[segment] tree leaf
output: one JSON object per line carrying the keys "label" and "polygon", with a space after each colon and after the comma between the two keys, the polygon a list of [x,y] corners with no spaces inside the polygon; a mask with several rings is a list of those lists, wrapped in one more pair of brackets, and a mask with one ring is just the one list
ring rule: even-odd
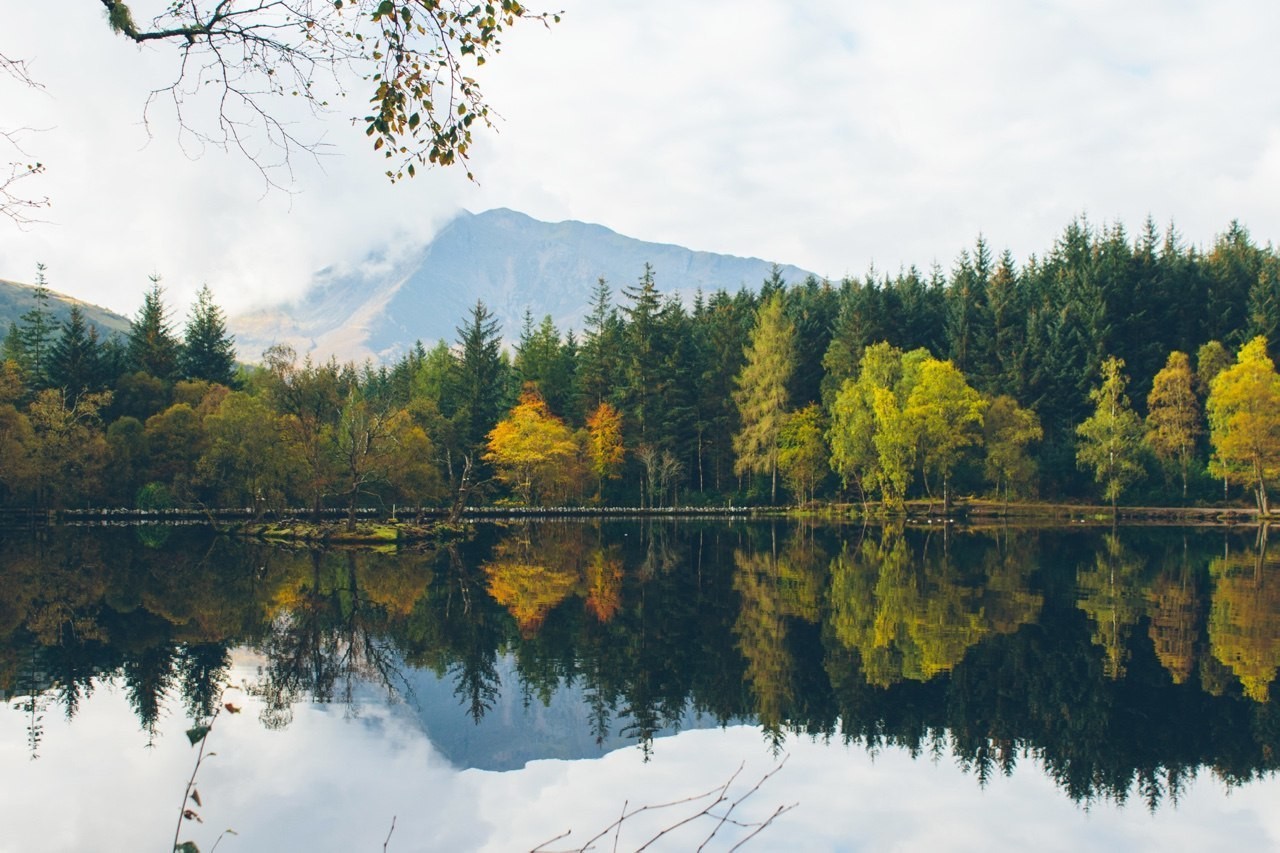
{"label": "tree leaf", "polygon": [[205,739],[210,730],[210,726],[206,725],[199,725],[185,731],[192,746],[195,746]]}

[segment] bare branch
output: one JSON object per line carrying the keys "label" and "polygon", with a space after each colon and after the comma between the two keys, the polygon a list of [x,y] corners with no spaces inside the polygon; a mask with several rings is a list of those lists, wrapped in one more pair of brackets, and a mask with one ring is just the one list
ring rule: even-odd
{"label": "bare branch", "polygon": [[[21,229],[43,221],[34,215],[34,211],[48,207],[50,203],[48,196],[36,197],[17,192],[18,183],[42,174],[45,170],[44,164],[26,152],[19,139],[22,135],[39,131],[26,127],[14,129],[0,129],[0,147],[8,147],[22,159],[8,161],[0,170],[0,213]],[[43,88],[31,75],[25,61],[12,59],[0,53],[0,72],[8,75],[23,85],[35,89]]]}
{"label": "bare branch", "polygon": [[[716,825],[698,847],[699,851],[703,850],[727,824],[752,831],[730,849],[736,850],[773,823],[778,817],[795,808],[796,804],[778,806],[765,820],[747,823],[732,817],[732,813],[750,797],[761,789],[764,783],[780,770],[789,756],[783,758],[776,766],[766,773],[747,791],[732,801],[728,798],[728,792],[746,765],[740,765],[726,782],[706,792],[669,802],[642,806],[629,811],[625,803],[620,817],[588,840],[582,846],[571,848],[576,853],[583,853],[594,848],[596,842],[613,832],[616,851],[622,824],[646,812],[710,801],[695,812],[663,828],[635,850],[645,850],[667,835],[702,818],[716,819]],[[571,829],[540,844],[530,853],[550,853],[544,849],[549,845],[566,838],[572,833]],[[723,814],[717,815],[714,810],[723,803],[728,803],[728,807]]]}

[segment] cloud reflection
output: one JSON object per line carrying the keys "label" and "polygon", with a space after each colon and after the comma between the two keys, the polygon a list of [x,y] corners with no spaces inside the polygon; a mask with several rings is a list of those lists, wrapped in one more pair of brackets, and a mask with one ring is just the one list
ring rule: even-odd
{"label": "cloud reflection", "polygon": [[[208,851],[223,828],[235,829],[220,850],[379,850],[395,820],[389,851],[527,850],[573,829],[549,849],[565,849],[613,823],[623,808],[676,800],[709,790],[743,768],[729,798],[740,796],[776,763],[757,727],[689,731],[656,741],[649,763],[635,747],[586,761],[539,760],[513,771],[458,770],[443,757],[407,706],[361,703],[349,711],[335,705],[299,705],[289,728],[272,732],[257,723],[257,700],[244,698],[245,713],[218,718],[199,779],[205,824],[185,824],[183,834]],[[752,850],[1256,850],[1280,847],[1280,820],[1273,807],[1280,788],[1274,777],[1231,792],[1207,773],[1188,787],[1179,803],[1152,815],[1136,803],[1121,808],[1103,801],[1087,811],[1076,806],[1029,762],[982,788],[947,756],[914,758],[896,747],[876,752],[796,737],[787,743],[788,762],[734,815],[760,821],[781,804],[799,804],[749,845]],[[121,690],[102,688],[86,704],[73,723],[57,718],[44,721],[50,735],[38,761],[24,754],[26,717],[15,711],[0,713],[0,757],[6,769],[0,788],[6,827],[0,850],[164,849],[172,834],[182,791],[196,757],[182,733],[188,724],[172,706],[151,749]],[[633,849],[662,827],[698,810],[686,805],[627,823],[619,849]],[[702,822],[660,849],[688,849],[711,832],[711,824]],[[744,832],[716,836],[726,850]]]}

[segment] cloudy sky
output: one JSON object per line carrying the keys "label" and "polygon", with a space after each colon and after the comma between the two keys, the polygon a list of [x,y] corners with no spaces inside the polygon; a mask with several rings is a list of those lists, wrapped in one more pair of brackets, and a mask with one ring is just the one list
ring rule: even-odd
{"label": "cloudy sky", "polygon": [[[1045,250],[1073,215],[1138,228],[1149,213],[1163,226],[1173,220],[1189,243],[1205,246],[1236,217],[1264,244],[1280,234],[1280,55],[1272,46],[1280,27],[1280,4],[1263,0],[1125,2],[994,0],[962,4],[931,0],[784,3],[779,0],[650,0],[564,0],[561,25],[519,27],[480,78],[503,121],[477,144],[472,163],[480,184],[437,169],[390,187],[362,132],[345,120],[361,99],[298,131],[323,137],[331,152],[318,163],[296,160],[292,194],[268,190],[246,160],[181,142],[170,116],[154,112],[150,139],[140,120],[146,94],[175,71],[171,48],[139,49],[109,33],[98,2],[72,0],[51,17],[45,4],[8,3],[0,15],[0,54],[26,58],[45,90],[31,93],[0,82],[0,128],[40,128],[23,139],[50,171],[27,189],[53,199],[45,223],[21,231],[0,221],[0,278],[31,281],[37,260],[48,265],[51,287],[132,315],[152,273],[160,274],[179,313],[203,282],[231,312],[300,293],[320,267],[356,263],[370,250],[425,241],[456,211],[506,206],[546,219],[598,222],[630,236],[794,264],[830,277],[951,261],[979,233],[1020,260]],[[136,18],[161,3],[137,0]]]}

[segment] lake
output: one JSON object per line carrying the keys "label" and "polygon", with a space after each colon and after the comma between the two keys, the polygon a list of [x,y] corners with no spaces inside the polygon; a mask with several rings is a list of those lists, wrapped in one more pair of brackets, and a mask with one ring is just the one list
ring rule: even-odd
{"label": "lake", "polygon": [[[666,520],[479,524],[469,540],[421,551],[311,550],[217,537],[198,527],[91,527],[7,532],[0,544],[0,746],[0,851],[169,849],[175,835],[203,850],[570,850],[604,832],[595,849],[634,849],[665,831],[649,849],[785,850],[1133,850],[1274,849],[1280,846],[1280,706],[1273,683],[1280,660],[1280,553],[1249,527],[895,528]],[[194,769],[199,801],[183,799]]]}

